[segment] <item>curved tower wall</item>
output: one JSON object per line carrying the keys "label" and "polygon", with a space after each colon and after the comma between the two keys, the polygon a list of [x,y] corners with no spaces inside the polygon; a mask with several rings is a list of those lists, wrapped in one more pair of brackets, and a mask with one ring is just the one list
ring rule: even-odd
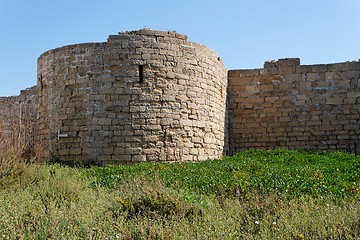
{"label": "curved tower wall", "polygon": [[38,100],[36,145],[36,151],[42,159],[58,158],[62,161],[76,161],[97,163],[97,164],[146,161],[194,161],[220,156],[224,149],[225,114],[226,104],[227,72],[222,62],[215,52],[204,46],[187,41],[187,37],[173,32],[163,32],[144,29],[139,31],[121,33],[109,37],[108,42],[72,45],[48,51],[41,55],[38,60],[38,83],[37,94]]}

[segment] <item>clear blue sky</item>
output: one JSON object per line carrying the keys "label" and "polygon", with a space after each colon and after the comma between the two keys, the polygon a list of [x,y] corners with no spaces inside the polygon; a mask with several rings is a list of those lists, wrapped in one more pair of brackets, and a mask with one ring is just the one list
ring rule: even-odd
{"label": "clear blue sky", "polygon": [[189,36],[189,40],[203,44],[215,50],[224,61],[227,69],[261,68],[266,60],[290,57],[300,57],[302,64],[328,63],[355,60],[360,59],[360,0],[210,0],[183,0],[179,1],[163,0],[138,0],[134,1],[106,0],[0,0],[0,96],[17,95],[20,90],[36,84],[36,64],[38,56],[49,49],[76,43],[106,41],[108,35],[123,31],[140,29],[146,27],[159,30],[172,30]]}

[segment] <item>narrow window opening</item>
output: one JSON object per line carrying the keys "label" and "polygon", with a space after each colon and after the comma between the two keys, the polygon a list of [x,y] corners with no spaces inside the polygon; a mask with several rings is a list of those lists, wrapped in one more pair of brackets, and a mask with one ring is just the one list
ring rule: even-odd
{"label": "narrow window opening", "polygon": [[144,81],[144,65],[139,65],[139,83],[143,83]]}
{"label": "narrow window opening", "polygon": [[38,79],[40,83],[40,91],[44,90],[43,89],[43,80],[42,82],[43,78],[42,74],[41,73]]}

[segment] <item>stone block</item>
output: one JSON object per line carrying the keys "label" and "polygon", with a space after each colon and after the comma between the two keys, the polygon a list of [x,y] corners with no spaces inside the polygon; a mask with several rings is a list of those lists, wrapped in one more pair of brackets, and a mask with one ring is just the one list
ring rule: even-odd
{"label": "stone block", "polygon": [[73,155],[81,155],[82,153],[82,149],[80,148],[71,148],[70,151],[70,153],[68,154]]}
{"label": "stone block", "polygon": [[131,155],[137,155],[142,154],[142,148],[126,148],[125,151],[126,154]]}
{"label": "stone block", "polygon": [[197,148],[193,148],[191,149],[190,150],[190,154],[193,155],[198,155],[198,149]]}
{"label": "stone block", "polygon": [[274,86],[270,84],[263,84],[261,85],[260,86],[260,92],[264,93],[265,92],[270,92],[274,91]]}
{"label": "stone block", "polygon": [[349,69],[349,62],[345,62],[343,63],[329,64],[328,67],[328,71],[330,72],[345,71]]}
{"label": "stone block", "polygon": [[131,157],[131,161],[134,162],[140,162],[145,161],[147,160],[147,156],[145,155],[132,155]]}
{"label": "stone block", "polygon": [[270,103],[268,102],[272,103],[278,101],[280,98],[276,96],[272,97],[265,97],[265,103]]}
{"label": "stone block", "polygon": [[344,100],[343,98],[339,97],[331,97],[333,98],[326,99],[326,104],[329,105],[339,105],[343,104]]}
{"label": "stone block", "polygon": [[330,65],[324,64],[319,64],[315,65],[308,66],[311,67],[311,72],[316,72],[314,73],[318,72],[321,73],[319,72],[324,72],[324,73],[328,71],[328,66]]}
{"label": "stone block", "polygon": [[114,150],[114,154],[117,155],[125,155],[125,148],[121,147],[116,147]]}
{"label": "stone block", "polygon": [[295,73],[296,68],[292,65],[287,65],[283,66],[279,66],[279,73],[283,75],[287,75]]}
{"label": "stone block", "polygon": [[260,86],[254,85],[248,85],[246,86],[245,87],[245,91],[250,94],[252,94],[259,93],[260,91]]}

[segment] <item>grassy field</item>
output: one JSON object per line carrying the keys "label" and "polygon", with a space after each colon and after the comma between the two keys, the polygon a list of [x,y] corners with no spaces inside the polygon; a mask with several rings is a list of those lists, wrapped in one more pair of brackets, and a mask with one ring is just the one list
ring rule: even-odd
{"label": "grassy field", "polygon": [[143,163],[130,166],[114,166],[83,168],[73,168],[57,165],[26,163],[15,158],[0,158],[0,239],[7,239],[360,239],[360,157],[344,153],[321,153],[278,149],[280,150],[249,150],[232,157],[224,157],[218,160],[210,160],[197,163]]}

